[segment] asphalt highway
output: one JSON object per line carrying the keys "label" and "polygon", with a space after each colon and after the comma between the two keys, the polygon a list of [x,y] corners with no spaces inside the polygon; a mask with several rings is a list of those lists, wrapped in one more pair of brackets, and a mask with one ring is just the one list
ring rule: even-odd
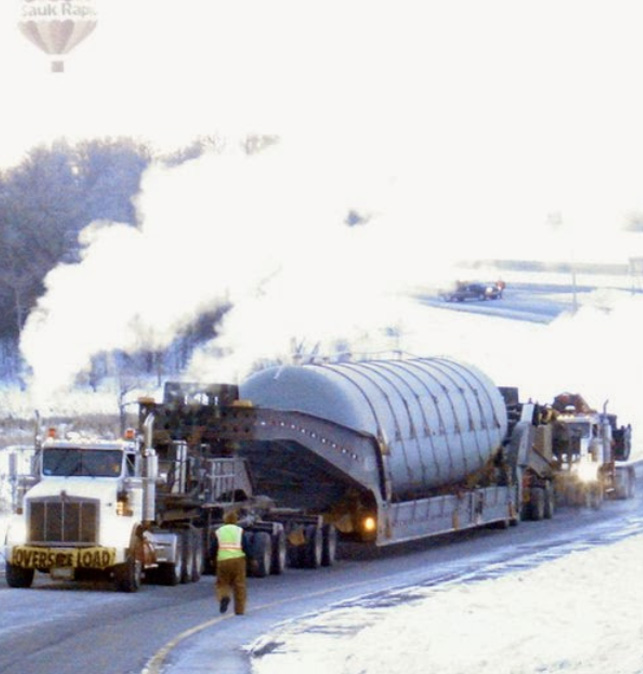
{"label": "asphalt highway", "polygon": [[117,593],[110,585],[53,581],[47,576],[39,576],[33,588],[26,590],[10,589],[0,581],[0,672],[4,674],[67,674],[90,671],[112,674],[147,673],[182,674],[186,672],[213,671],[238,674],[250,671],[250,658],[244,648],[276,623],[310,613],[341,601],[353,601],[398,587],[436,583],[498,571],[498,564],[511,570],[511,564],[534,565],[548,555],[566,554],[570,549],[607,542],[617,536],[643,531],[642,485],[635,500],[606,502],[601,510],[561,509],[552,520],[522,523],[507,530],[480,529],[380,551],[356,546],[343,546],[336,566],[313,571],[288,569],[284,575],[249,580],[249,604],[246,616],[219,615],[213,596],[213,577],[205,576],[198,583],[173,587],[146,585],[136,594]]}

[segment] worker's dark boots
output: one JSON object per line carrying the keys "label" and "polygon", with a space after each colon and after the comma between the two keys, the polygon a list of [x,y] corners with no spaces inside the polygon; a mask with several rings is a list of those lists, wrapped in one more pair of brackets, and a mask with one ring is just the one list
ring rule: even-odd
{"label": "worker's dark boots", "polygon": [[230,602],[230,598],[228,597],[223,597],[220,601],[220,613],[225,613],[227,610]]}

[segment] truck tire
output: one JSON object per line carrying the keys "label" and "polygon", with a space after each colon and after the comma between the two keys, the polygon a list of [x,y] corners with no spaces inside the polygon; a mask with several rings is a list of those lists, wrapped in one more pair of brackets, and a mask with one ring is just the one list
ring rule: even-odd
{"label": "truck tire", "polygon": [[272,562],[272,540],[270,534],[266,532],[261,531],[254,534],[252,545],[252,559],[254,563],[251,566],[253,577],[265,578],[270,573]]}
{"label": "truck tire", "polygon": [[27,569],[7,563],[5,565],[6,581],[9,586],[13,588],[26,588],[31,587],[34,577],[34,569]]}
{"label": "truck tire", "polygon": [[588,490],[589,500],[589,506],[592,508],[597,510],[601,508],[604,500],[604,495],[603,488],[601,482],[596,484],[592,484]]}
{"label": "truck tire", "polygon": [[633,498],[635,494],[635,479],[631,470],[627,469],[628,470],[619,470],[617,473],[617,478],[614,493],[614,498],[623,500]]}
{"label": "truck tire", "polygon": [[539,521],[544,519],[546,505],[545,490],[540,487],[533,487],[531,489],[529,505],[529,519],[533,521]]}
{"label": "truck tire", "polygon": [[305,534],[306,540],[304,548],[304,566],[307,568],[315,569],[320,567],[322,562],[323,544],[322,529],[316,525],[306,526]]}
{"label": "truck tire", "polygon": [[627,490],[626,499],[633,499],[636,494],[636,484],[635,475],[633,470],[628,470],[627,473],[628,478],[627,479]]}
{"label": "truck tire", "polygon": [[272,558],[271,562],[270,573],[274,575],[281,575],[285,570],[287,562],[287,545],[285,532],[282,527],[272,536]]}
{"label": "truck tire", "polygon": [[123,592],[137,592],[140,588],[142,580],[142,565],[140,560],[136,558],[135,552],[130,550],[127,555],[126,561],[122,564],[114,566],[114,581],[117,590]]}
{"label": "truck tire", "polygon": [[555,510],[555,498],[554,489],[552,484],[549,480],[545,485],[544,492],[545,497],[544,508],[544,519],[550,519],[553,517]]}
{"label": "truck tire", "polygon": [[177,552],[177,556],[174,563],[160,563],[158,569],[158,576],[161,584],[169,586],[175,586],[181,583],[183,575],[184,563],[183,548],[180,536],[176,546]]}
{"label": "truck tire", "polygon": [[322,528],[322,552],[321,565],[327,567],[331,566],[335,563],[337,544],[337,531],[333,524],[325,524]]}

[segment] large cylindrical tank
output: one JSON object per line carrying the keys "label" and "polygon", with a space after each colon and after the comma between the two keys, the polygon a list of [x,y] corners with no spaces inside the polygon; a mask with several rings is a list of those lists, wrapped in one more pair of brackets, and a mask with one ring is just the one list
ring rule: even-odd
{"label": "large cylindrical tank", "polygon": [[460,482],[486,465],[501,444],[507,429],[507,412],[502,395],[489,377],[473,366],[443,358],[416,358],[405,360],[382,360],[268,368],[253,375],[240,386],[240,396],[261,407],[304,412],[379,438],[383,448],[384,462],[394,498],[403,499],[421,496],[436,488]]}

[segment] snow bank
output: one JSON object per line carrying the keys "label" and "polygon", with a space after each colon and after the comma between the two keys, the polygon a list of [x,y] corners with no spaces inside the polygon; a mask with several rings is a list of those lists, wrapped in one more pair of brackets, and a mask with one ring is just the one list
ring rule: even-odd
{"label": "snow bank", "polygon": [[255,656],[252,662],[253,674],[287,674],[291,672],[354,674],[510,674],[533,674],[545,672],[574,672],[585,674],[641,674],[643,670],[643,583],[640,578],[643,555],[643,535],[637,535],[609,546],[576,552],[527,571],[516,572],[491,580],[447,585],[436,588],[412,588],[396,593],[399,605],[382,607],[339,608],[287,624],[257,641],[251,648]]}

